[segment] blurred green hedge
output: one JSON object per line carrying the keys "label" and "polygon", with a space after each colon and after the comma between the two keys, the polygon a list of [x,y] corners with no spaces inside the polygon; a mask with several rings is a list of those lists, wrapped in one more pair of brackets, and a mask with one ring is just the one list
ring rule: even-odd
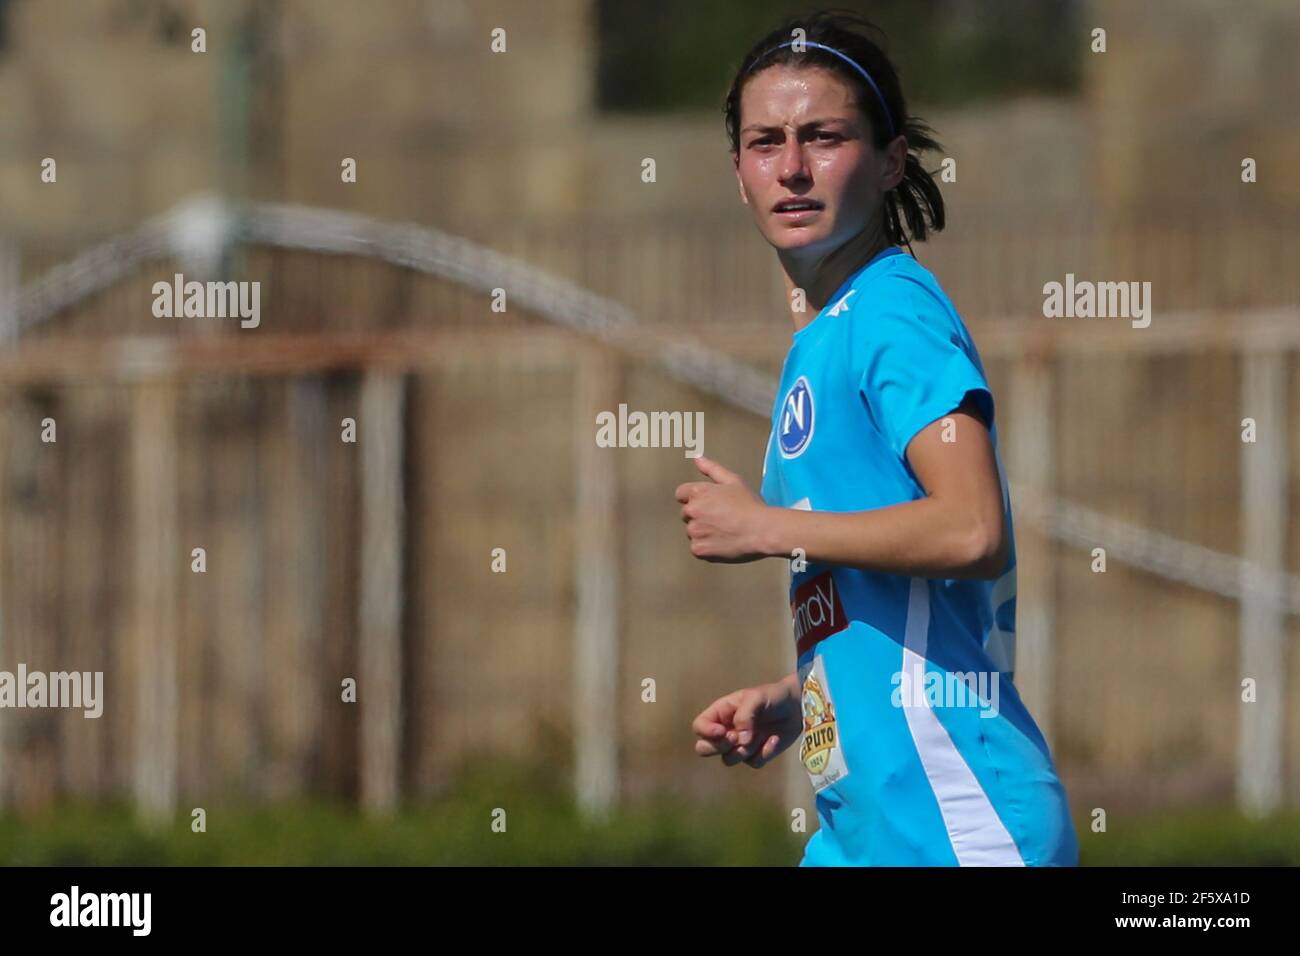
{"label": "blurred green hedge", "polygon": [[[0,865],[476,865],[791,866],[798,862],[807,834],[792,834],[782,808],[758,801],[694,806],[672,800],[621,810],[604,822],[584,821],[553,774],[498,768],[471,778],[442,800],[409,808],[384,823],[364,819],[349,807],[319,803],[255,807],[209,806],[206,833],[192,834],[187,808],[172,827],[156,830],[139,827],[127,806],[64,805],[35,817],[0,817]],[[1164,815],[1118,822],[1113,812],[1108,833],[1094,833],[1080,821],[1079,835],[1083,865],[1179,866],[1184,865],[1300,865],[1300,813],[1252,823],[1229,810]],[[499,806],[507,811],[506,833],[491,832],[492,812]]]}
{"label": "blurred green hedge", "polygon": [[953,107],[1026,94],[1071,95],[1081,86],[1089,22],[1085,22],[1085,8],[1076,0],[998,0],[991,13],[989,0],[841,0],[831,3],[766,0],[661,0],[652,4],[599,0],[596,6],[597,102],[602,110],[621,113],[704,111],[716,114],[747,47],[790,16],[829,6],[862,14],[885,32],[886,46],[899,70],[910,107]]}
{"label": "blurred green hedge", "polygon": [[[463,778],[464,783],[441,800],[407,808],[385,823],[365,819],[351,807],[317,802],[256,807],[223,805],[207,807],[206,833],[191,833],[189,808],[182,809],[174,826],[153,830],[139,826],[128,806],[65,805],[31,818],[0,817],[0,865],[792,865],[798,861],[806,834],[791,834],[781,809],[759,802],[708,808],[668,800],[621,811],[602,822],[586,821],[561,785],[566,777],[548,769],[493,764]],[[492,832],[493,810],[506,809],[506,833]]]}

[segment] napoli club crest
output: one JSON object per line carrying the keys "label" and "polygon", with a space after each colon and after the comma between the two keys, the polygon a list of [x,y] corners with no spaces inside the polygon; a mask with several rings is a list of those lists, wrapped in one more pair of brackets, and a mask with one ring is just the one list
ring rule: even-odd
{"label": "napoli club crest", "polygon": [[806,377],[800,376],[791,387],[783,400],[778,427],[778,446],[783,457],[788,458],[798,457],[805,449],[812,438],[814,427],[814,404],[812,391]]}

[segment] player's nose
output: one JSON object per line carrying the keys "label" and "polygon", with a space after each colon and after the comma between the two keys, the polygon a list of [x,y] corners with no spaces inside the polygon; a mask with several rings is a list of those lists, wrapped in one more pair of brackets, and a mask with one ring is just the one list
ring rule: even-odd
{"label": "player's nose", "polygon": [[793,184],[802,184],[810,179],[810,173],[807,165],[804,145],[797,136],[787,136],[781,147],[780,158],[778,166],[778,178],[781,185],[788,188]]}

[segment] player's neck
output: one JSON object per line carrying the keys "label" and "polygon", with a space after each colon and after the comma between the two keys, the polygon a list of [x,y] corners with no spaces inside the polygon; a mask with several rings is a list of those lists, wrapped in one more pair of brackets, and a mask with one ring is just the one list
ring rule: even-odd
{"label": "player's neck", "polygon": [[[813,321],[844,282],[889,245],[882,228],[877,224],[873,224],[831,252],[819,257],[796,257],[784,251],[778,253],[785,275],[788,302],[796,332]],[[795,310],[794,289],[802,289],[805,295],[803,311]]]}

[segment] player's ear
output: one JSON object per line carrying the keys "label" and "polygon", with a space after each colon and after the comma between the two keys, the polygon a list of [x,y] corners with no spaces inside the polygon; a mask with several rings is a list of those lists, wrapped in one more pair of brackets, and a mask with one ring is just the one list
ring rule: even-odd
{"label": "player's ear", "polygon": [[882,188],[886,191],[896,188],[905,178],[908,149],[906,137],[899,135],[887,145],[886,150],[887,161],[884,165],[884,174],[882,184]]}

